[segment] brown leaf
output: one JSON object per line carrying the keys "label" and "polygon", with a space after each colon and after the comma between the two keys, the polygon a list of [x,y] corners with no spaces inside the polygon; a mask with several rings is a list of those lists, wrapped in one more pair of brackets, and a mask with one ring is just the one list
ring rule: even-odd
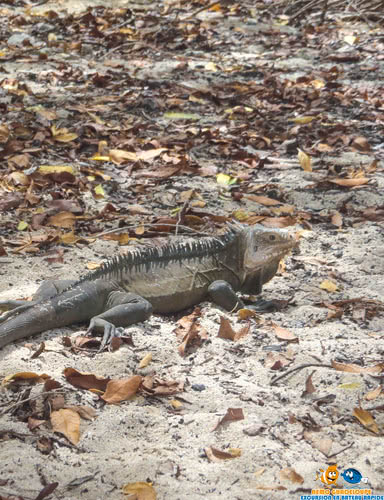
{"label": "brown leaf", "polygon": [[178,348],[179,354],[184,357],[187,348],[193,345],[197,346],[201,345],[202,341],[208,337],[206,329],[199,324],[198,322],[201,312],[200,308],[196,307],[192,314],[183,317],[177,322],[180,326],[176,328],[175,332],[178,338],[182,337],[182,341]]}
{"label": "brown leaf", "polygon": [[282,354],[274,352],[269,352],[266,357],[265,362],[265,367],[270,369],[273,370],[279,370],[285,366],[289,365],[291,362],[291,360],[287,359],[287,357]]}
{"label": "brown leaf", "polygon": [[364,398],[369,401],[372,400],[373,400],[380,396],[383,392],[383,388],[382,386],[378,386],[378,387],[371,391],[365,394]]}
{"label": "brown leaf", "polygon": [[42,489],[34,500],[42,500],[46,497],[52,494],[52,492],[56,489],[59,484],[58,482],[57,482],[46,485],[46,486]]}
{"label": "brown leaf", "polygon": [[284,228],[295,225],[297,221],[296,221],[295,217],[289,216],[285,216],[287,217],[267,217],[263,219],[262,224],[264,226],[270,228]]}
{"label": "brown leaf", "polygon": [[37,442],[36,444],[37,448],[40,452],[44,454],[48,454],[52,451],[53,447],[53,443],[52,440],[45,437],[41,437]]}
{"label": "brown leaf", "polygon": [[85,405],[75,405],[73,406],[68,406],[67,408],[72,410],[78,413],[82,419],[86,420],[92,420],[96,417],[96,413],[95,409]]}
{"label": "brown leaf", "polygon": [[292,468],[289,467],[284,469],[280,470],[280,477],[283,479],[289,480],[291,482],[295,484],[302,484],[304,481],[303,477],[299,474]]}
{"label": "brown leaf", "polygon": [[272,322],[268,325],[274,332],[277,338],[284,341],[293,342],[299,342],[299,340],[297,336],[292,332]]}
{"label": "brown leaf", "polygon": [[369,179],[368,178],[360,177],[361,178],[356,178],[350,179],[344,178],[328,179],[329,182],[345,187],[351,188],[363,185],[368,183]]}
{"label": "brown leaf", "polygon": [[110,380],[109,378],[98,377],[92,374],[88,373],[82,373],[72,368],[66,368],[64,371],[64,375],[69,383],[74,386],[84,389],[96,389],[100,391],[105,391]]}
{"label": "brown leaf", "polygon": [[265,196],[260,195],[248,194],[247,194],[243,197],[250,200],[266,206],[274,206],[282,204],[282,202]]}
{"label": "brown leaf", "polygon": [[312,381],[312,377],[315,372],[314,370],[307,378],[305,384],[305,390],[303,394],[304,395],[308,394],[312,394],[316,392],[316,390],[314,386]]}
{"label": "brown leaf", "polygon": [[322,453],[327,457],[328,457],[331,451],[333,443],[332,439],[323,436],[316,432],[305,430],[303,435],[306,441],[310,443],[312,447],[318,450]]}
{"label": "brown leaf", "polygon": [[143,482],[136,482],[134,483],[130,483],[123,486],[122,490],[125,495],[130,495],[131,500],[156,500],[156,492],[151,483]]}
{"label": "brown leaf", "polygon": [[376,434],[381,434],[381,433],[371,413],[361,408],[354,408],[353,413],[354,416],[359,420],[362,425],[370,431]]}
{"label": "brown leaf", "polygon": [[46,423],[48,421],[31,417],[28,417],[28,429],[32,431],[33,430],[41,425]]}
{"label": "brown leaf", "polygon": [[212,462],[220,462],[221,460],[225,460],[237,458],[237,456],[227,452],[219,450],[213,447],[208,447],[204,449],[204,450],[209,461]]}
{"label": "brown leaf", "polygon": [[50,378],[47,374],[39,374],[32,372],[19,372],[14,374],[6,376],[2,381],[1,385],[6,387],[11,383],[21,381],[28,381],[32,384],[38,383],[42,383],[46,380]]}
{"label": "brown leaf", "polygon": [[298,159],[300,164],[304,171],[312,172],[311,161],[311,157],[300,149],[298,149]]}
{"label": "brown leaf", "polygon": [[75,445],[79,442],[80,438],[80,418],[77,412],[69,409],[60,409],[60,410],[52,412],[50,416],[51,424],[54,431],[63,434],[71,443]]}
{"label": "brown leaf", "polygon": [[331,220],[332,224],[338,227],[339,228],[341,228],[343,224],[343,220],[342,216],[338,211],[334,211],[333,216],[332,214]]}
{"label": "brown leaf", "polygon": [[115,404],[128,399],[134,396],[137,392],[140,386],[142,381],[142,376],[137,375],[124,379],[116,380],[112,380],[108,383],[107,388],[105,392],[100,398],[109,404]]}
{"label": "brown leaf", "polygon": [[155,378],[151,376],[148,376],[144,378],[141,388],[145,391],[152,395],[161,396],[166,396],[173,395],[180,392],[184,391],[184,383],[176,381],[167,381],[160,379]]}
{"label": "brown leaf", "polygon": [[50,225],[61,228],[73,228],[76,222],[76,216],[71,212],[61,212],[48,218],[47,224]]}
{"label": "brown leaf", "polygon": [[359,151],[365,152],[369,152],[371,149],[371,147],[366,138],[362,136],[355,137],[351,145],[353,148]]}
{"label": "brown leaf", "polygon": [[335,370],[340,371],[352,373],[364,373],[379,374],[383,372],[384,368],[384,362],[373,366],[368,367],[364,367],[359,365],[354,364],[340,363],[335,361],[331,361],[331,365]]}
{"label": "brown leaf", "polygon": [[222,316],[220,318],[220,325],[218,335],[219,338],[228,339],[233,341],[237,341],[246,336],[247,336],[250,330],[250,323],[249,323],[243,327],[237,332],[234,331],[228,319]]}
{"label": "brown leaf", "polygon": [[244,418],[243,410],[240,408],[228,408],[228,409],[226,413],[218,422],[212,430],[215,431],[220,426],[226,423],[228,423],[243,420]]}
{"label": "brown leaf", "polygon": [[64,407],[65,405],[65,400],[64,396],[60,394],[54,397],[50,398],[51,409],[55,411],[60,409]]}

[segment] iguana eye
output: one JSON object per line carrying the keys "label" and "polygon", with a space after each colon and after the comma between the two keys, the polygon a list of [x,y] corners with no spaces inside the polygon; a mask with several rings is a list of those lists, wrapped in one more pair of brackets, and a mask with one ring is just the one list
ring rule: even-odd
{"label": "iguana eye", "polygon": [[272,234],[270,235],[269,236],[269,240],[272,241],[276,240],[276,235]]}

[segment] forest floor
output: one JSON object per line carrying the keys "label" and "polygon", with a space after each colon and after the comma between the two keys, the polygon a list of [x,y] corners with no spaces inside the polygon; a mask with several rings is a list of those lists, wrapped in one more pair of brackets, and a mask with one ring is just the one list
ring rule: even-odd
{"label": "forest floor", "polygon": [[[0,129],[0,300],[31,297],[42,280],[77,277],[106,259],[136,245],[173,236],[176,222],[200,232],[215,234],[230,220],[285,229],[300,238],[300,250],[287,257],[280,273],[264,287],[263,297],[281,300],[282,310],[244,319],[206,302],[195,312],[208,337],[181,357],[175,329],[190,310],[175,316],[155,316],[126,330],[134,342],[113,352],[74,348],[71,342],[87,325],[57,329],[8,345],[0,351],[2,384],[0,413],[1,461],[0,498],[121,499],[123,486],[137,492],[124,498],[181,500],[188,499],[295,499],[320,489],[370,490],[374,495],[384,495],[384,392],[382,384],[384,371],[384,65],[383,19],[333,11],[320,13],[281,10],[281,2],[224,2],[214,5],[201,1],[147,2],[85,1],[7,2],[0,6],[0,107],[2,114]],[[99,392],[75,388],[64,374],[69,368],[114,380],[145,375],[164,389],[151,396],[144,392],[118,404],[104,404]],[[236,342],[217,337],[222,316],[237,330],[250,327],[247,335]],[[361,472],[361,482],[348,483],[348,468]],[[336,481],[321,475],[326,469],[340,473]],[[66,420],[72,414],[83,416],[80,423]],[[41,355],[31,357],[44,340]]]}

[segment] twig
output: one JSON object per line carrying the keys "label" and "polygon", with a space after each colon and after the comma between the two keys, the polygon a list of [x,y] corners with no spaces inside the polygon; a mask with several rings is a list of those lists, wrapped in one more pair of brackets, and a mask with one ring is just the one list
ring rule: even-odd
{"label": "twig", "polygon": [[325,19],[326,14],[328,6],[328,0],[324,0],[324,4],[320,19],[320,24],[323,24]]}
{"label": "twig", "polygon": [[332,458],[341,453],[350,448],[354,445],[354,442],[353,442],[348,445],[340,450],[330,455],[327,455],[327,459],[328,459]]}
{"label": "twig", "polygon": [[271,380],[270,386],[271,384],[271,386],[275,385],[278,381],[299,370],[309,367],[319,367],[332,368],[333,370],[333,366],[328,364],[323,364],[307,363],[309,364],[304,364],[294,368]]}
{"label": "twig", "polygon": [[[21,400],[9,406],[2,412],[0,412],[0,415],[2,415],[19,406],[29,401],[40,398],[42,396],[49,395],[53,394],[53,390],[49,391],[45,391],[33,396],[32,397]],[[62,389],[58,388],[59,389],[54,389],[55,393],[56,394],[61,392],[65,392],[65,390],[63,387]]]}
{"label": "twig", "polygon": [[206,10],[208,10],[215,6],[220,4],[220,1],[216,1],[211,3],[207,6],[205,6],[196,11],[190,15],[184,18],[179,19],[182,21],[185,21],[195,17],[197,15],[202,12]]}

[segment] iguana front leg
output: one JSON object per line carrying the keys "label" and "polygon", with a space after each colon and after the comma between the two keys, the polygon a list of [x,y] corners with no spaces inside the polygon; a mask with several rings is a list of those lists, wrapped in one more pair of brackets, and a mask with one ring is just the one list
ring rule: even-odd
{"label": "iguana front leg", "polygon": [[[221,307],[229,311],[236,311],[243,308],[250,309],[260,313],[267,312],[272,312],[276,310],[276,305],[274,300],[268,300],[260,299],[255,302],[248,304],[248,302],[245,304],[237,295],[230,284],[223,280],[216,280],[209,286],[208,290],[211,300]],[[261,287],[258,292],[259,294],[261,291]]]}
{"label": "iguana front leg", "polygon": [[209,285],[208,290],[209,295],[212,301],[221,307],[229,311],[235,311],[245,307],[243,302],[237,295],[230,284],[223,280],[216,280]]}
{"label": "iguana front leg", "polygon": [[117,337],[121,335],[122,331],[121,327],[125,327],[135,323],[144,321],[150,317],[153,309],[151,303],[137,294],[114,291],[109,294],[104,312],[92,318],[86,333],[91,333],[104,334],[99,351],[102,351],[107,344],[111,341],[113,337]]}
{"label": "iguana front leg", "polygon": [[10,300],[0,301],[0,311],[7,311],[0,318],[0,323],[1,323],[13,316],[29,309],[33,306],[40,302],[50,298],[65,290],[75,283],[77,280],[44,280],[33,296],[32,301],[20,300]]}

